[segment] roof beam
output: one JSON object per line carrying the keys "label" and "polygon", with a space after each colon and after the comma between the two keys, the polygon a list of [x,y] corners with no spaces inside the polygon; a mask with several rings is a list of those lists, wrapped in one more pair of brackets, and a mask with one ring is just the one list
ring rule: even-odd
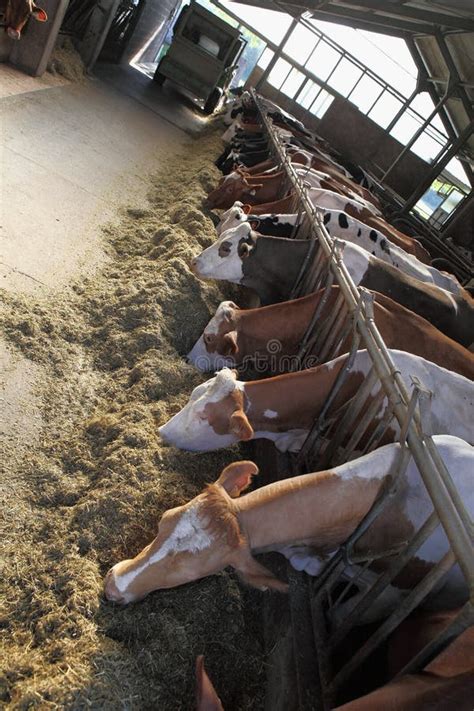
{"label": "roof beam", "polygon": [[385,16],[395,17],[402,20],[418,20],[424,23],[429,22],[435,25],[453,28],[468,32],[474,31],[474,20],[464,17],[432,11],[428,5],[426,5],[426,10],[410,7],[405,5],[396,5],[379,0],[355,0],[355,3],[350,0],[344,0],[344,5],[355,7],[357,6],[375,10]]}
{"label": "roof beam", "polygon": [[447,66],[451,78],[456,87],[457,93],[463,104],[465,110],[469,119],[473,121],[473,106],[464,88],[461,84],[461,80],[456,66],[448,45],[440,32],[436,32],[436,40],[443,58]]}
{"label": "roof beam", "polygon": [[[314,13],[322,20],[326,20],[336,22],[343,24],[343,20],[351,20],[351,27],[357,26],[362,27],[363,22],[366,26],[365,29],[375,30],[382,33],[389,34],[394,34],[397,30],[397,36],[403,35],[407,33],[416,34],[429,35],[433,34],[434,29],[431,24],[397,20],[391,17],[382,17],[370,11],[357,11],[341,6],[330,5],[312,0],[305,0],[304,5],[306,8]],[[292,6],[293,2],[286,2],[287,5]],[[302,0],[297,1],[303,5]],[[388,28],[393,29],[391,33]]]}

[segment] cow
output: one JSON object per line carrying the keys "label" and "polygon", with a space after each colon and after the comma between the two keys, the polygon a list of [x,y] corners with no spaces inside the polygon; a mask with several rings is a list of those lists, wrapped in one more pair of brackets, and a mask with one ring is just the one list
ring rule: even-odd
{"label": "cow", "polygon": [[[323,408],[340,371],[348,367],[348,372],[327,414],[328,423],[333,414],[346,406],[358,390],[372,367],[372,362],[366,350],[357,351],[352,364],[348,361],[349,355],[344,354],[324,364],[297,372],[275,376],[264,380],[239,381],[235,370],[224,368],[212,378],[196,387],[191,394],[188,403],[173,417],[158,429],[160,437],[166,442],[180,449],[191,451],[213,451],[239,442],[262,438],[272,440],[279,451],[299,451],[311,427]],[[431,410],[433,432],[437,434],[452,434],[474,443],[474,383],[466,378],[413,354],[391,349],[390,353],[407,389],[411,389],[414,375],[432,393]],[[386,435],[389,441],[399,433],[398,424],[394,421]],[[387,401],[385,397],[377,412],[377,420],[387,412]],[[371,398],[379,395],[381,386],[377,383],[371,391]]]}
{"label": "cow", "polygon": [[[329,235],[348,241],[361,247],[383,261],[394,266],[407,274],[424,282],[434,284],[452,293],[457,294],[461,292],[462,288],[456,277],[452,275],[425,264],[392,242],[381,233],[343,212],[329,209],[321,209],[320,213]],[[216,231],[223,236],[226,230],[248,221],[256,226],[261,234],[276,236],[296,236],[299,229],[294,227],[298,222],[299,218],[298,214],[280,215],[247,215],[252,206],[233,203],[233,207],[226,211],[222,216]]]}
{"label": "cow", "polygon": [[[334,711],[378,711],[385,708],[396,711],[451,711],[455,707],[457,711],[472,711],[472,700],[474,696],[474,627],[472,626],[458,636],[454,641],[418,674],[404,675],[391,681],[373,692],[334,708]],[[451,610],[444,612],[435,612],[417,611],[398,627],[389,643],[389,657],[394,646],[402,644],[407,663],[414,654],[406,655],[406,649],[420,649],[436,637],[443,628],[454,619],[456,612]],[[196,659],[196,711],[223,711],[223,707],[215,689],[205,670],[202,654]]]}
{"label": "cow", "polygon": [[0,0],[0,17],[3,17],[2,23],[9,37],[14,40],[20,40],[22,31],[30,17],[40,22],[46,22],[48,19],[47,13],[43,9],[39,7],[31,0]]}
{"label": "cow", "polygon": [[[247,461],[232,463],[222,471],[217,481],[188,503],[165,512],[160,521],[157,537],[134,558],[121,561],[110,569],[103,583],[106,599],[121,604],[136,602],[155,590],[171,588],[215,574],[231,565],[246,583],[261,590],[287,591],[287,584],[277,578],[253,557],[256,553],[285,550],[302,542],[310,546],[316,554],[325,555],[335,551],[351,534],[368,512],[388,481],[401,454],[401,445],[393,442],[351,462],[327,470],[278,481],[240,497],[259,470],[254,463]],[[432,504],[421,481],[415,462],[411,460],[400,480],[400,485],[391,501],[356,545],[357,555],[373,558],[395,549],[410,539],[432,511]],[[453,479],[467,510],[474,512],[474,489],[472,485],[474,457],[473,447],[454,436],[436,436],[434,441]],[[412,588],[445,554],[450,546],[440,525],[417,552],[417,556],[392,583],[393,593],[390,604],[399,603],[406,590]],[[443,597],[462,601],[469,595],[465,581],[456,565],[445,577],[442,591],[433,592],[429,601],[435,607]],[[377,563],[382,570],[391,559],[381,557]],[[361,614],[359,624],[366,622]]]}
{"label": "cow", "polygon": [[[250,309],[241,309],[231,301],[225,301],[220,304],[204,331],[187,356],[188,361],[202,371],[214,371],[227,367],[231,368],[250,363],[256,364],[259,373],[264,366],[273,373],[285,372],[293,365],[301,343],[316,310],[322,301],[318,323],[329,317],[336,307],[337,300],[341,292],[339,286],[332,286],[328,293],[324,289],[305,297],[273,305]],[[387,347],[409,352],[444,367],[474,381],[474,354],[442,333],[423,318],[380,293],[372,292],[374,321]],[[350,345],[350,334],[340,346],[340,353],[348,352]]]}
{"label": "cow", "polygon": [[[282,186],[286,179],[286,172],[282,171],[274,175],[247,175],[241,171],[236,171],[232,174],[232,179],[225,181],[209,193],[204,205],[212,209],[218,208],[229,209],[236,200],[243,200],[252,204],[259,204],[275,200],[279,197]],[[378,208],[360,196],[343,182],[339,182],[331,176],[304,168],[299,168],[294,172],[309,186],[343,195],[345,199],[354,203],[354,211],[359,212],[364,210],[374,215],[380,215]]]}
{"label": "cow", "polygon": [[[222,279],[246,286],[258,295],[263,305],[287,300],[311,248],[311,240],[286,239],[259,235],[253,231],[248,223],[243,223],[239,227],[227,232],[191,262],[191,269],[200,278]],[[464,290],[459,294],[452,294],[436,286],[422,282],[407,275],[355,245],[343,242],[342,259],[355,284],[383,293],[426,319],[449,337],[467,347],[473,345],[474,323],[474,299]]]}
{"label": "cow", "polygon": [[[336,707],[333,711],[378,711],[385,708],[395,711],[450,711],[472,711],[472,704],[474,697],[474,629],[472,625],[455,639],[419,673],[398,676],[388,683],[364,696]],[[448,624],[452,622],[458,611],[450,610],[435,612],[418,610],[403,622],[397,629],[390,640],[388,653],[391,676],[400,671],[409,661],[441,632]],[[397,663],[394,669],[395,658]]]}

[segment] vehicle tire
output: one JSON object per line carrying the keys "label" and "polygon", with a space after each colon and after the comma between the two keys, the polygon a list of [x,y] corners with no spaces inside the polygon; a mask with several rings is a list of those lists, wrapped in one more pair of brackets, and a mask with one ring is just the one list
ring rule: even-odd
{"label": "vehicle tire", "polygon": [[221,98],[221,89],[215,88],[210,95],[205,103],[203,111],[207,114],[212,114],[218,105]]}
{"label": "vehicle tire", "polygon": [[156,83],[160,86],[161,86],[164,84],[166,77],[162,74],[157,71],[156,71],[153,78]]}

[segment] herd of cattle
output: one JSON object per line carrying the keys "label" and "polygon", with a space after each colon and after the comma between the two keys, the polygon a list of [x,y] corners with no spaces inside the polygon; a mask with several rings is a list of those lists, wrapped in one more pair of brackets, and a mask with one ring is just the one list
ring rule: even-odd
{"label": "herd of cattle", "polygon": [[[188,403],[158,431],[164,442],[189,451],[208,451],[259,438],[271,439],[280,451],[299,452],[343,368],[349,371],[326,416],[340,418],[368,376],[372,363],[366,350],[359,350],[350,362],[344,345],[337,358],[294,372],[286,372],[288,359],[296,354],[317,307],[322,305],[321,320],[334,309],[340,290],[337,286],[288,301],[291,290],[308,256],[311,240],[297,238],[302,214],[293,211],[295,202],[281,169],[271,156],[268,138],[252,99],[246,92],[231,105],[225,117],[227,147],[216,163],[225,175],[207,198],[207,208],[226,210],[216,220],[217,241],[193,260],[191,268],[199,278],[224,280],[248,287],[260,298],[260,307],[244,309],[229,300],[222,303],[187,357],[201,371],[218,371],[191,392]],[[356,166],[341,165],[326,145],[273,103],[261,99],[312,202],[320,211],[329,234],[343,242],[342,259],[355,283],[372,291],[374,320],[408,391],[415,377],[431,392],[431,422],[433,438],[468,512],[474,512],[474,353],[474,300],[453,275],[435,269],[424,246],[385,222],[378,199],[370,192],[370,179]],[[262,590],[287,591],[287,584],[256,560],[254,553],[280,551],[295,568],[316,576],[323,564],[357,527],[382,491],[400,454],[399,425],[391,423],[378,449],[327,470],[284,479],[243,495],[259,470],[252,461],[238,461],[225,468],[214,483],[190,502],[164,513],[155,539],[134,558],[117,563],[107,574],[104,593],[109,600],[124,604],[139,600],[152,591],[182,585],[232,566],[245,582]],[[379,708],[391,698],[393,709],[470,708],[473,688],[473,630],[467,630],[448,650],[434,671],[402,677],[370,696],[342,707],[347,710]],[[414,536],[431,512],[432,505],[412,459],[394,498],[361,539],[359,552],[371,556],[395,549]],[[440,525],[360,623],[385,617],[448,551],[449,543]],[[453,567],[430,595],[426,606],[437,611],[457,609],[469,597],[466,583],[457,565]],[[234,368],[266,358],[272,365],[272,378],[242,381]],[[198,676],[203,708],[222,708],[199,661]],[[370,393],[379,410],[363,436],[370,438],[372,428],[383,419],[388,403],[377,382]],[[438,629],[429,615],[409,636],[430,639],[428,629]],[[389,559],[379,559],[379,572]],[[357,595],[346,604],[353,607]]]}

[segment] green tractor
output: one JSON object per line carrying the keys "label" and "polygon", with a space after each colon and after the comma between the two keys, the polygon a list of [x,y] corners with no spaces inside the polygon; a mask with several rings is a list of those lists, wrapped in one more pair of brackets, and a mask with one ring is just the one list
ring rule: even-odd
{"label": "green tractor", "polygon": [[192,0],[191,4],[183,7],[173,29],[173,40],[165,55],[161,58],[154,75],[154,80],[162,85],[167,78],[200,100],[204,112],[210,114],[216,109],[222,97],[230,84],[246,42],[238,30],[227,23]]}

